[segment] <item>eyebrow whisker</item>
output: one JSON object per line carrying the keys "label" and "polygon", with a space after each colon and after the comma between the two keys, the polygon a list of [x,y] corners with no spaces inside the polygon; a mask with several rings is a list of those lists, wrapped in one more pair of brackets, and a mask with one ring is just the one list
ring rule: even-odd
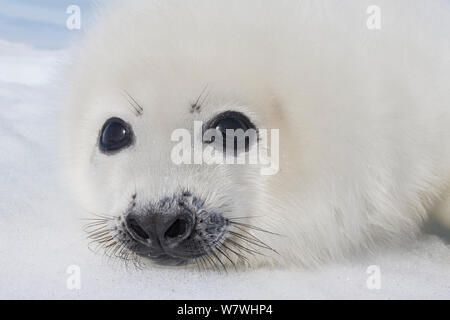
{"label": "eyebrow whisker", "polygon": [[127,100],[130,104],[138,117],[142,115],[144,110],[142,106],[128,91],[124,90]]}
{"label": "eyebrow whisker", "polygon": [[208,90],[209,84],[206,84],[205,86],[198,97],[197,98],[195,102],[191,104],[191,113],[196,112],[194,111],[200,112],[201,107],[207,99],[209,95],[209,91]]}

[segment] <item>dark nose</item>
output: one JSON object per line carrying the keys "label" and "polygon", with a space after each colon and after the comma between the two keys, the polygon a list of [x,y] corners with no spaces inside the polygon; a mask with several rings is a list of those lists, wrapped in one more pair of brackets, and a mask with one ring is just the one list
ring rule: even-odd
{"label": "dark nose", "polygon": [[129,213],[126,219],[127,227],[131,234],[136,240],[153,248],[161,247],[164,249],[173,249],[178,246],[191,235],[195,227],[195,218],[193,214],[187,210],[178,210],[174,212],[169,212]]}

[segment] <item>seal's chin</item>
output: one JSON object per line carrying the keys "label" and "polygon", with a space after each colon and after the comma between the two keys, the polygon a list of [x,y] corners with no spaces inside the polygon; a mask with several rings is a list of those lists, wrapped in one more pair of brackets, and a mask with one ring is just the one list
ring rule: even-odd
{"label": "seal's chin", "polygon": [[157,265],[168,266],[177,266],[188,265],[192,261],[193,257],[182,257],[172,256],[166,253],[161,253],[156,255],[151,253],[151,252],[146,253],[148,254],[138,254],[142,257],[147,258]]}
{"label": "seal's chin", "polygon": [[212,247],[211,249],[196,253],[187,253],[186,256],[182,256],[171,254],[164,252],[156,253],[149,250],[141,252],[135,251],[139,256],[148,259],[153,263],[164,266],[177,266],[188,265],[194,263],[195,259],[200,257],[204,255],[207,255],[210,250],[214,250]]}

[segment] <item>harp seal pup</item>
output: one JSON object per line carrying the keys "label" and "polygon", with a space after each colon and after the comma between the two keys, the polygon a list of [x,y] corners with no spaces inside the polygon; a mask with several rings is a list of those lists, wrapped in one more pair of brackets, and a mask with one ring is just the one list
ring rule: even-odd
{"label": "harp seal pup", "polygon": [[[63,123],[67,178],[85,211],[105,216],[87,227],[92,237],[112,255],[167,265],[194,264],[206,268],[225,268],[234,264],[239,266],[282,265],[316,266],[378,248],[407,242],[417,237],[422,221],[435,211],[442,217],[450,213],[450,78],[449,7],[447,2],[423,0],[378,1],[382,29],[367,28],[369,1],[300,0],[296,1],[134,0],[100,10],[98,22],[88,33],[71,72],[67,111]],[[279,129],[278,173],[269,175],[260,174],[264,165],[177,164],[173,160],[174,132],[182,128],[194,133],[195,120],[223,134],[222,129]],[[244,153],[266,142],[271,151],[268,135],[247,144]],[[193,136],[192,144],[207,145],[202,136]]]}

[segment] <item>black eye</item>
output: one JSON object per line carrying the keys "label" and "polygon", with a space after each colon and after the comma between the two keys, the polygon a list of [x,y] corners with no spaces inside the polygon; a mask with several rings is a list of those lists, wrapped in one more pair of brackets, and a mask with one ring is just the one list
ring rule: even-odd
{"label": "black eye", "polygon": [[226,130],[236,130],[241,129],[244,131],[248,130],[250,126],[249,126],[248,122],[244,119],[240,119],[239,117],[229,117],[218,121],[216,125],[216,129],[222,132],[223,135],[226,135]]}
{"label": "black eye", "polygon": [[99,146],[100,150],[106,153],[117,151],[131,145],[133,141],[133,133],[131,127],[125,122],[119,118],[110,118],[104,124],[100,134],[99,142]]}
{"label": "black eye", "polygon": [[[210,129],[214,129],[220,132],[222,136],[224,152],[226,149],[227,141],[229,143],[233,141],[235,153],[239,152],[239,145],[245,144],[245,151],[248,151],[250,145],[257,137],[257,131],[255,125],[251,122],[247,116],[239,112],[231,111],[227,111],[220,114],[212,119],[206,124],[204,129],[208,130]],[[212,143],[216,140],[214,136],[209,140],[203,142],[208,143]],[[227,130],[233,130],[229,132],[234,134],[229,136]],[[242,136],[238,135],[239,132],[245,134]],[[238,140],[242,138],[242,141]]]}

